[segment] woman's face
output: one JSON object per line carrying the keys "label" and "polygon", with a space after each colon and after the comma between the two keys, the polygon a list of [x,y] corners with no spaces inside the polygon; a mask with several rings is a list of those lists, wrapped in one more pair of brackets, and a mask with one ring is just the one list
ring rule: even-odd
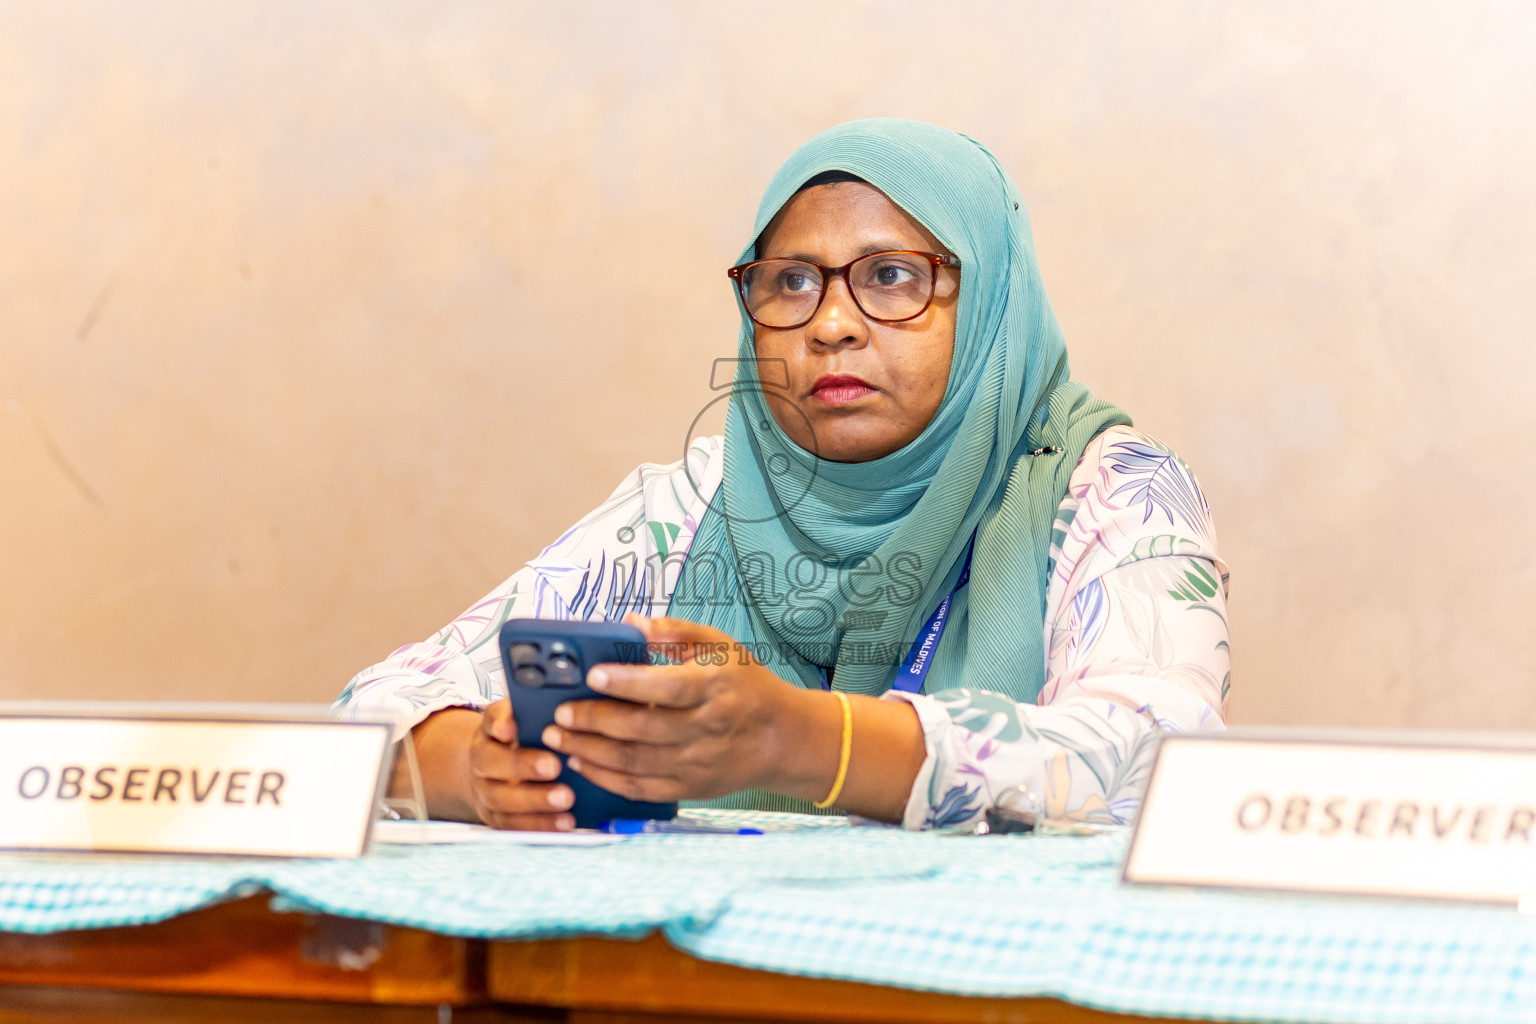
{"label": "woman's face", "polygon": [[[916,438],[936,413],[946,390],[953,352],[959,269],[940,268],[932,303],[920,317],[897,324],[869,319],[853,300],[843,276],[830,277],[813,320],[798,329],[773,329],[754,324],[754,340],[766,402],[782,430],[801,447],[833,462],[865,462],[895,452]],[[758,258],[793,258],[837,268],[872,252],[891,250],[949,253],[932,234],[878,190],[864,183],[844,182],[813,187],[793,196],[761,235]],[[783,392],[780,365],[788,365],[788,393]]]}

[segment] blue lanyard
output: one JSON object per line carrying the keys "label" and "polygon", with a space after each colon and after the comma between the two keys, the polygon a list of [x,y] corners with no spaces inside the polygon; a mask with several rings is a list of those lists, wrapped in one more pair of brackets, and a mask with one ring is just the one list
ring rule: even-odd
{"label": "blue lanyard", "polygon": [[[920,692],[932,663],[934,653],[946,627],[948,616],[955,594],[968,583],[975,540],[974,533],[967,549],[964,564],[954,587],[934,611],[923,629],[913,643],[892,684],[892,688],[911,693]],[[832,687],[826,672],[822,670],[822,688],[829,691]]]}

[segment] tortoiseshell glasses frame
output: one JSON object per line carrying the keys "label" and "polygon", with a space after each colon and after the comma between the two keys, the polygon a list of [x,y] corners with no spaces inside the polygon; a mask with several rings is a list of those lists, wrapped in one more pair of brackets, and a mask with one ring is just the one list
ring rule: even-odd
{"label": "tortoiseshell glasses frame", "polygon": [[[826,284],[834,277],[841,276],[860,312],[871,319],[883,323],[900,323],[915,319],[927,311],[934,298],[939,267],[960,267],[960,259],[950,255],[910,250],[886,250],[865,255],[839,267],[829,267],[804,260],[785,258],[763,259],[728,268],[728,275],[734,282],[744,310],[755,323],[771,329],[793,329],[805,326],[814,319],[825,296]],[[877,265],[871,262],[894,256],[905,256],[927,263],[928,273],[920,304],[911,293],[893,300],[903,306],[915,306],[912,312],[894,316],[881,315],[881,311],[871,309],[870,285],[852,271],[856,267]],[[797,266],[815,270],[821,280],[815,291],[815,301],[803,315],[798,315],[807,305],[803,302],[797,303],[795,314],[775,317],[768,313],[768,306],[777,296],[771,295],[755,302],[749,291],[754,279],[764,270],[778,270],[780,278]],[[793,294],[809,297],[809,292]]]}

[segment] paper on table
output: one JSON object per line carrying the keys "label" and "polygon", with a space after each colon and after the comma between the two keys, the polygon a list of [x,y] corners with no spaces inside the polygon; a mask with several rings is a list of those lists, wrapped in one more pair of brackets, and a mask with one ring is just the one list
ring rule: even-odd
{"label": "paper on table", "polygon": [[381,844],[428,845],[479,843],[523,845],[558,846],[598,846],[624,841],[626,836],[590,831],[552,832],[497,830],[484,825],[449,821],[378,820],[374,823],[373,840]]}

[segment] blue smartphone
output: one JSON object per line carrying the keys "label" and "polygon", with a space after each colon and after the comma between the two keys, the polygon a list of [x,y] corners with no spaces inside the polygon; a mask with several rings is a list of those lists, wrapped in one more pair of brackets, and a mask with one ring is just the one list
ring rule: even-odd
{"label": "blue smartphone", "polygon": [[[618,699],[594,692],[585,683],[587,670],[601,663],[650,664],[644,635],[635,627],[621,623],[530,619],[512,619],[500,627],[499,647],[520,746],[546,749],[541,734],[553,722],[556,707],[570,701]],[[613,819],[672,819],[677,813],[677,804],[633,801],[602,788],[565,766],[566,756],[557,752],[563,767],[558,780],[572,788],[575,799],[572,811],[578,828],[599,828]]]}

